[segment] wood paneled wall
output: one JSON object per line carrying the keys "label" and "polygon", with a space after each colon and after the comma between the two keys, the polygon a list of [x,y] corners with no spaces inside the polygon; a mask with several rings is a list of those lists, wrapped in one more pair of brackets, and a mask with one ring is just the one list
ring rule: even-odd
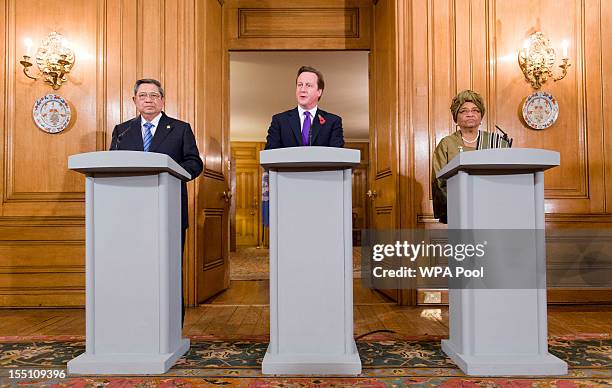
{"label": "wood paneled wall", "polygon": [[225,27],[228,50],[299,50],[303,49],[318,50],[343,50],[370,49],[370,36],[371,0],[269,0],[265,1],[253,0],[231,0],[225,2]]}
{"label": "wood paneled wall", "polygon": [[[607,124],[612,118],[612,49],[607,42],[612,35],[612,2],[597,0],[525,0],[513,1],[491,0],[380,0],[374,2],[370,72],[371,117],[370,122],[372,185],[379,195],[373,201],[372,222],[373,228],[443,227],[433,219],[430,188],[431,156],[437,142],[456,129],[449,108],[452,98],[458,91],[468,88],[478,91],[485,98],[487,109],[482,128],[493,129],[496,123],[514,138],[514,146],[551,149],[561,153],[561,166],[546,172],[546,218],[548,227],[583,228],[608,228],[612,226],[611,175],[612,128]],[[568,39],[571,66],[567,76],[559,82],[548,81],[541,89],[556,96],[560,107],[559,119],[551,128],[538,131],[528,128],[519,117],[523,99],[534,91],[525,80],[517,62],[517,55],[527,37],[537,31],[543,31],[559,53],[562,40]],[[399,292],[391,297],[403,304],[416,304],[416,293]],[[398,174],[397,180],[390,182],[385,171]],[[559,257],[549,257],[549,263],[554,266]]]}
{"label": "wood paneled wall", "polygon": [[[226,208],[220,194],[226,191],[229,155],[227,87],[227,49],[286,49],[309,44],[312,49],[357,49],[369,47],[370,0],[300,2],[275,2],[204,0],[99,0],[95,1],[67,0],[59,7],[49,8],[41,1],[0,0],[0,52],[5,60],[0,62],[0,194],[0,306],[82,306],[84,302],[84,178],[66,169],[68,155],[107,149],[114,125],[133,117],[136,113],[131,100],[133,83],[138,78],[150,77],[160,79],[166,91],[166,113],[192,123],[205,165],[204,175],[188,185],[190,222],[187,238],[183,280],[187,290],[186,301],[192,305],[208,294],[203,283],[218,283],[214,289],[226,286],[228,281],[225,262]],[[58,92],[71,103],[73,119],[69,128],[60,134],[48,135],[37,129],[30,118],[34,100],[52,91],[50,86],[25,78],[18,62],[25,50],[24,39],[30,37],[36,46],[50,32],[55,30],[64,35],[76,49],[76,62],[68,81]],[[295,22],[312,12],[318,12],[303,29],[297,29]],[[250,8],[240,15],[240,22],[232,20],[232,10]],[[231,23],[242,29],[234,38],[228,37]],[[280,17],[294,22],[269,24]],[[204,274],[219,270],[210,280],[203,279]]]}
{"label": "wood paneled wall", "polygon": [[[104,149],[107,115],[115,113],[103,103],[105,84],[96,59],[99,54],[110,48],[106,47],[104,3],[67,2],[65,7],[46,7],[43,1],[22,2],[11,0],[0,1],[0,17],[2,21],[0,49],[5,59],[1,65],[0,88],[3,92],[0,110],[1,124],[0,131],[0,187],[2,195],[0,212],[0,305],[36,306],[41,305],[82,305],[84,301],[84,179],[78,174],[67,170],[67,155]],[[63,133],[52,135],[40,131],[32,120],[32,108],[36,99],[54,91],[41,81],[36,82],[24,76],[19,60],[25,52],[24,40],[27,36],[33,40],[35,49],[46,35],[54,30],[65,35],[77,53],[76,63],[69,82],[58,91],[69,103],[73,113],[71,124]]]}
{"label": "wood paneled wall", "polygon": [[[84,306],[84,177],[67,169],[67,157],[73,154],[107,149],[114,125],[133,117],[136,113],[131,99],[134,80],[145,77],[158,78],[166,90],[166,112],[170,115],[193,123],[199,106],[193,86],[197,63],[195,55],[195,24],[205,11],[196,12],[196,2],[192,0],[101,0],[95,1],[65,0],[60,7],[50,7],[43,1],[0,0],[0,52],[5,60],[0,63],[0,191],[0,306]],[[24,38],[30,37],[35,49],[51,30],[64,35],[76,53],[76,60],[68,81],[57,92],[69,102],[72,112],[71,125],[60,134],[45,134],[37,128],[32,119],[32,107],[36,99],[54,91],[47,84],[24,77],[19,61],[25,50]],[[195,231],[193,227],[189,230],[187,262],[194,262],[193,240]],[[194,219],[195,186],[190,182],[190,220]],[[205,128],[194,126],[199,144],[206,135]],[[201,91],[198,97],[204,97],[206,93]]]}
{"label": "wood paneled wall", "polygon": [[[562,165],[545,173],[547,222],[574,227],[612,222],[611,182],[612,162],[608,156],[612,150],[612,137],[608,123],[612,118],[611,92],[612,74],[612,50],[606,42],[612,35],[612,29],[608,21],[612,20],[612,2],[597,0],[414,0],[406,3],[405,18],[410,19],[411,51],[409,59],[400,72],[406,72],[410,78],[410,125],[404,128],[404,136],[414,139],[414,209],[419,222],[432,222],[430,183],[430,157],[436,144],[455,128],[449,109],[451,99],[458,91],[468,88],[478,91],[486,101],[487,112],[483,121],[483,128],[494,129],[495,123],[506,130],[514,140],[514,147],[534,147],[560,151]],[[553,126],[544,130],[531,130],[521,121],[520,111],[524,98],[534,91],[526,81],[517,63],[517,54],[525,39],[535,31],[544,31],[559,54],[562,40],[568,39],[571,66],[566,77],[558,82],[549,81],[541,88],[557,97],[560,109],[559,118]],[[411,225],[413,220],[406,220],[403,225]]]}
{"label": "wood paneled wall", "polygon": [[[483,94],[488,107],[483,126],[491,129],[496,123],[509,132],[519,147],[539,147],[560,151],[562,165],[546,174],[546,204],[548,225],[588,227],[612,225],[612,132],[612,48],[608,43],[612,34],[612,2],[604,0],[315,0],[311,1],[199,0],[65,0],[60,7],[49,7],[43,1],[0,0],[0,113],[0,306],[82,306],[84,302],[84,178],[66,169],[68,155],[108,148],[112,127],[136,114],[131,100],[133,82],[140,77],[160,78],[166,90],[166,113],[192,123],[206,164],[205,175],[189,185],[191,227],[188,234],[184,284],[189,290],[186,301],[192,305],[197,299],[198,268],[217,264],[227,248],[218,243],[205,245],[202,235],[224,233],[223,208],[218,194],[226,189],[228,152],[227,121],[227,50],[322,49],[371,49],[371,98],[370,187],[380,189],[373,205],[381,218],[371,220],[373,226],[410,228],[418,225],[434,228],[429,187],[431,154],[437,142],[455,128],[448,108],[453,94],[467,87]],[[62,33],[76,49],[76,65],[59,93],[69,101],[74,115],[70,127],[60,134],[48,135],[35,128],[30,112],[36,99],[52,91],[51,87],[24,77],[19,60],[25,51],[24,39],[29,36],[36,45],[53,30]],[[522,99],[533,91],[521,73],[515,56],[528,35],[541,29],[558,49],[562,39],[569,39],[571,67],[565,80],[546,83],[542,89],[551,93],[559,100],[560,112],[557,124],[541,132],[528,129],[518,117]]]}

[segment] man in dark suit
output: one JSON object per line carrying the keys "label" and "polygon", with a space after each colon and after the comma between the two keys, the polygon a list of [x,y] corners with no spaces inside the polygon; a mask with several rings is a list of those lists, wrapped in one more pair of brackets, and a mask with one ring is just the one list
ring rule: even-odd
{"label": "man in dark suit", "polygon": [[[203,165],[190,124],[167,116],[163,111],[165,102],[164,97],[164,91],[159,81],[152,79],[142,79],[135,82],[133,101],[140,116],[115,126],[113,131],[110,150],[127,150],[162,153],[168,155],[191,175],[191,179],[195,179],[203,171]],[[184,250],[185,232],[188,226],[188,203],[186,183],[181,182],[181,224],[182,228],[181,241],[182,250]]]}
{"label": "man in dark suit", "polygon": [[269,129],[265,149],[305,146],[325,146],[342,148],[344,144],[342,121],[341,117],[324,111],[318,108],[318,103],[324,89],[324,81],[322,73],[316,69],[308,66],[302,66],[298,71],[296,81],[296,98],[298,106],[291,110],[274,115]]}

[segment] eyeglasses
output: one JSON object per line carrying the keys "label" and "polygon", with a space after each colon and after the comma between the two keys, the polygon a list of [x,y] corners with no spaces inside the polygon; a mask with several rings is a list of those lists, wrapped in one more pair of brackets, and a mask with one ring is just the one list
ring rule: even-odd
{"label": "eyeglasses", "polygon": [[478,108],[474,108],[472,109],[462,109],[457,112],[462,115],[470,113],[479,114],[481,113],[479,109]]}
{"label": "eyeglasses", "polygon": [[140,100],[145,100],[147,97],[155,101],[161,98],[162,97],[160,94],[153,92],[148,93],[142,92],[137,94],[137,98]]}

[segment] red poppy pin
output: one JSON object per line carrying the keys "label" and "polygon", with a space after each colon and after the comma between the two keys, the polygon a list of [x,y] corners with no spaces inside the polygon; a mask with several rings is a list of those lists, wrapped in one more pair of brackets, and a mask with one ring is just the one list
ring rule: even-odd
{"label": "red poppy pin", "polygon": [[322,125],[325,124],[325,119],[320,115],[318,115],[320,124]]}

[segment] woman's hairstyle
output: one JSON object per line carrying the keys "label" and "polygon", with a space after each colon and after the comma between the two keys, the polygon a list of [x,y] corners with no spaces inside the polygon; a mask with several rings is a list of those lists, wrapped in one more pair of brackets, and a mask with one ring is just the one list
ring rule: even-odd
{"label": "woman's hairstyle", "polygon": [[471,90],[463,90],[456,95],[453,99],[450,108],[455,124],[457,120],[458,113],[462,105],[467,102],[471,102],[477,106],[480,111],[482,118],[485,114],[485,107],[484,102],[482,98],[478,93]]}

